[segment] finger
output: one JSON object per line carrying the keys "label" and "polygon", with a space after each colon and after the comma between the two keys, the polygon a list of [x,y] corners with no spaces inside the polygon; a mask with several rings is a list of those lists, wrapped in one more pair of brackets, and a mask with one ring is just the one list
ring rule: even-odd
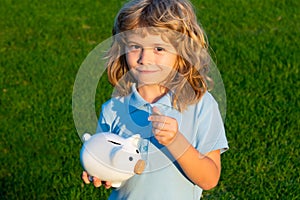
{"label": "finger", "polygon": [[159,107],[154,106],[153,108],[152,106],[152,111],[153,115],[162,115],[162,114],[158,108]]}
{"label": "finger", "polygon": [[168,131],[156,129],[153,129],[153,130],[155,137],[164,138],[172,138],[174,135],[174,133],[167,130]]}
{"label": "finger", "polygon": [[158,122],[154,122],[153,121],[152,126],[154,129],[164,130],[168,130],[168,126],[169,127],[166,123]]}
{"label": "finger", "polygon": [[173,134],[176,134],[177,130],[177,127],[171,124],[156,122],[152,122],[152,126],[153,132],[154,134],[160,131],[164,131],[169,132]]}
{"label": "finger", "polygon": [[163,145],[167,145],[171,143],[174,139],[176,134],[171,133],[173,132],[165,131],[159,131],[159,129],[155,135],[155,137],[159,143]]}
{"label": "finger", "polygon": [[168,117],[161,115],[153,115],[149,116],[148,120],[154,122],[170,123],[169,122]]}
{"label": "finger", "polygon": [[104,187],[107,189],[111,188],[112,184],[111,182],[107,181],[104,183]]}
{"label": "finger", "polygon": [[167,144],[171,139],[172,141],[172,137],[170,133],[165,131],[159,131],[159,129],[155,135],[155,137],[159,143],[164,145]]}
{"label": "finger", "polygon": [[93,177],[93,183],[95,187],[100,187],[102,184],[101,180],[96,177]]}
{"label": "finger", "polygon": [[87,184],[91,183],[90,182],[89,177],[86,171],[83,171],[82,176],[82,180]]}
{"label": "finger", "polygon": [[164,138],[168,138],[171,137],[169,132],[167,131],[156,129],[154,129],[153,132],[156,139],[160,141],[166,139]]}
{"label": "finger", "polygon": [[153,128],[152,131],[155,137],[158,135],[161,130],[159,129]]}

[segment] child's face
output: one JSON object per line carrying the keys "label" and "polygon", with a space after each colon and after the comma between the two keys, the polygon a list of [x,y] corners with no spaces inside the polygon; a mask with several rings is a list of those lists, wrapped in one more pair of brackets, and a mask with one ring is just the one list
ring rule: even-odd
{"label": "child's face", "polygon": [[168,76],[171,73],[176,62],[177,56],[175,48],[168,42],[164,41],[159,35],[147,34],[144,38],[141,34],[129,33],[126,38],[127,42],[126,49],[126,60],[131,72],[136,80],[137,80],[139,85],[150,84],[157,84],[163,82]]}

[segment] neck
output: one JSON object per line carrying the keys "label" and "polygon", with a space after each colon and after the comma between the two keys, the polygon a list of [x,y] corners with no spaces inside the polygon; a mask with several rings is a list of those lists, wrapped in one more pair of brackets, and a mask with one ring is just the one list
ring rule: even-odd
{"label": "neck", "polygon": [[144,86],[139,86],[137,89],[139,93],[143,99],[150,103],[154,103],[160,99],[160,98],[166,94],[168,90],[165,87],[157,85],[142,85]]}

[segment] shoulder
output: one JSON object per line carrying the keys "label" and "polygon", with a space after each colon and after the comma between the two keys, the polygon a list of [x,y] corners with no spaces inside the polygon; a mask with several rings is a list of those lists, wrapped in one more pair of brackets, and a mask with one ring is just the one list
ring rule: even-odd
{"label": "shoulder", "polygon": [[193,117],[194,119],[198,121],[205,121],[209,119],[221,118],[220,117],[220,112],[218,104],[214,97],[213,97],[211,93],[207,92],[202,96],[202,97],[200,101],[195,104],[189,106],[187,112],[186,111],[184,115],[190,117],[194,116]]}
{"label": "shoulder", "polygon": [[211,93],[207,92],[205,92],[205,93],[202,97],[199,102],[195,104],[195,107],[198,109],[203,110],[207,110],[218,109],[218,104],[214,97],[213,97]]}
{"label": "shoulder", "polygon": [[217,105],[217,103],[215,99],[210,92],[205,92],[205,93],[201,99],[200,102],[202,101],[203,102],[207,104]]}

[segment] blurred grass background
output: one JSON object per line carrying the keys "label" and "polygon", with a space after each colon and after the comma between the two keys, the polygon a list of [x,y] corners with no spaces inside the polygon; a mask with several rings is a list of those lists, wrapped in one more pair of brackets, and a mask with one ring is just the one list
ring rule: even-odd
{"label": "blurred grass background", "polygon": [[[96,189],[91,185],[83,185],[80,176],[82,171],[79,161],[79,153],[81,142],[77,134],[72,117],[72,91],[77,72],[82,62],[90,51],[104,40],[110,37],[114,17],[125,1],[99,1],[27,0],[2,0],[0,8],[0,160],[0,199],[106,199],[109,192],[103,189]],[[222,155],[223,168],[220,183],[214,190],[203,192],[203,199],[300,199],[299,156],[299,70],[300,2],[295,0],[234,0],[230,1],[212,0],[203,1],[193,0],[200,21],[208,36],[215,60],[223,78],[227,96],[227,113],[225,126],[231,150]],[[96,99],[97,112],[104,101],[110,97],[110,93],[100,87]]]}

